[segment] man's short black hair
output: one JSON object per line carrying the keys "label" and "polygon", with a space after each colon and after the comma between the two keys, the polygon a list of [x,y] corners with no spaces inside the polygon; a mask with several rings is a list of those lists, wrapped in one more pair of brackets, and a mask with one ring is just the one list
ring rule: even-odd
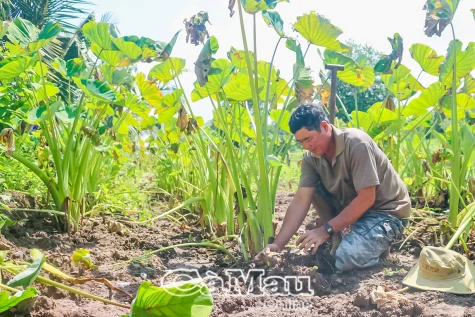
{"label": "man's short black hair", "polygon": [[289,121],[289,126],[292,133],[294,134],[301,129],[305,128],[310,131],[315,130],[320,133],[320,123],[323,121],[329,122],[328,118],[321,105],[314,103],[309,104],[301,105],[297,107],[295,111],[293,112]]}

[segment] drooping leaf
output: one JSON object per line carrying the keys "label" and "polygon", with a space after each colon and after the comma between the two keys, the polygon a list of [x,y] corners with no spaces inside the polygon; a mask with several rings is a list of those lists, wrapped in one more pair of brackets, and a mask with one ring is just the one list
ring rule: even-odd
{"label": "drooping leaf", "polygon": [[218,51],[219,45],[217,40],[213,35],[206,43],[200,53],[198,59],[195,63],[195,72],[197,79],[198,83],[203,87],[208,81],[208,75],[211,68],[211,64],[213,60],[212,55]]}
{"label": "drooping leaf", "polygon": [[116,96],[114,91],[110,87],[107,83],[97,80],[90,79],[86,80],[87,79],[82,79],[74,78],[74,82],[78,85],[79,88],[89,95],[100,100],[108,102],[112,102],[116,100]]}
{"label": "drooping leaf", "polygon": [[173,37],[170,42],[166,45],[161,54],[161,58],[164,60],[167,60],[170,56],[177,39],[179,34],[181,31],[180,29]]}
{"label": "drooping leaf", "polygon": [[111,37],[109,31],[109,24],[105,22],[100,22],[98,23],[94,21],[91,21],[83,25],[82,30],[83,34],[93,43],[98,45],[102,50],[109,50],[112,48],[112,44]]}
{"label": "drooping leaf", "polygon": [[460,0],[427,0],[426,4],[425,4],[423,9],[426,10],[425,30],[425,34],[430,37],[435,34],[436,34],[440,37],[444,29],[449,25],[452,20]]}
{"label": "drooping leaf", "polygon": [[392,48],[392,52],[388,55],[383,55],[381,59],[377,62],[374,68],[375,72],[385,73],[389,71],[393,62],[398,61],[394,65],[394,69],[397,69],[401,63],[403,55],[403,39],[398,33],[394,33],[394,38],[387,38],[390,43]]}
{"label": "drooping leaf", "polygon": [[[456,62],[456,75],[457,79],[464,77],[470,73],[475,67],[475,42],[470,42],[465,51],[462,50],[462,42],[457,40],[455,43],[451,41],[446,57],[444,61],[440,67],[440,74],[439,79],[447,86],[452,86],[452,78],[454,62]],[[454,44],[456,52],[454,59]]]}
{"label": "drooping leaf", "polygon": [[129,42],[124,40],[124,38],[111,38],[112,41],[117,48],[125,55],[133,60],[137,59],[142,53],[142,49],[133,42]]}
{"label": "drooping leaf", "polygon": [[250,14],[254,14],[260,11],[269,10],[271,10],[275,8],[279,2],[289,2],[289,0],[241,0],[241,3],[245,11]]}
{"label": "drooping leaf", "polygon": [[403,111],[403,115],[407,117],[413,115],[420,116],[424,115],[429,107],[437,106],[440,100],[445,94],[445,89],[442,83],[437,82],[432,84],[424,90],[422,92],[420,96],[410,101]]}
{"label": "drooping leaf", "polygon": [[283,21],[280,16],[278,12],[274,11],[262,11],[262,16],[264,20],[267,25],[273,27],[274,29],[280,37],[284,37],[285,35],[283,31]]}
{"label": "drooping leaf", "polygon": [[213,61],[211,65],[211,69],[208,76],[208,81],[205,86],[201,87],[199,83],[195,82],[194,86],[195,88],[192,92],[191,97],[193,102],[202,99],[219,91],[228,81],[230,76],[234,69],[234,67],[228,60],[224,59],[218,59]]}
{"label": "drooping leaf", "polygon": [[357,87],[361,87],[366,90],[368,88],[373,85],[375,78],[374,71],[369,65],[361,67],[352,59],[339,53],[325,49],[324,56],[325,57],[324,64],[337,64],[344,65],[345,69],[337,73],[338,78],[345,82],[349,84]]}
{"label": "drooping leaf", "polygon": [[155,66],[151,69],[149,73],[149,77],[153,77],[159,80],[164,84],[165,84],[177,77],[179,75],[180,75],[186,64],[186,60],[179,58],[174,58],[172,57],[161,63]]}
{"label": "drooping leaf", "polygon": [[438,56],[435,50],[426,45],[422,44],[413,44],[410,48],[410,53],[412,57],[421,67],[424,71],[432,75],[437,76],[439,75],[439,70],[440,66],[444,59],[444,56]]}
{"label": "drooping leaf", "polygon": [[23,271],[11,279],[7,284],[8,286],[13,287],[21,286],[25,288],[31,285],[35,281],[41,270],[43,265],[46,260],[45,256],[42,253],[42,256],[35,259],[31,265],[24,271]]}
{"label": "drooping leaf", "polygon": [[295,94],[296,98],[299,100],[300,104],[312,101],[315,90],[314,84],[314,80],[311,74],[311,69],[307,67],[301,67],[297,65],[294,65]]}
{"label": "drooping leaf", "polygon": [[144,99],[151,105],[158,108],[161,104],[162,98],[162,93],[154,82],[145,79],[145,75],[142,73],[138,73],[136,76],[136,83],[142,97]]}
{"label": "drooping leaf", "polygon": [[338,36],[342,34],[342,30],[329,22],[331,21],[313,11],[310,13],[297,18],[297,22],[293,25],[296,31],[297,31],[306,39],[311,43],[315,45],[325,47],[331,50],[343,52],[349,52],[351,48],[346,45],[341,43],[337,40]]}
{"label": "drooping leaf", "polygon": [[13,307],[14,307],[24,300],[34,297],[39,294],[35,288],[27,288],[26,290],[22,291],[20,291],[11,296],[10,295],[8,291],[6,291],[0,292],[0,313],[8,310]]}
{"label": "drooping leaf", "polygon": [[303,55],[300,44],[297,44],[297,41],[294,39],[288,38],[286,41],[286,47],[295,52],[296,54],[296,63],[297,65],[302,67],[305,66],[304,56]]}
{"label": "drooping leaf", "polygon": [[98,268],[92,262],[90,255],[90,251],[85,249],[80,248],[80,249],[75,250],[71,258],[73,263],[82,265],[85,269],[92,270]]}

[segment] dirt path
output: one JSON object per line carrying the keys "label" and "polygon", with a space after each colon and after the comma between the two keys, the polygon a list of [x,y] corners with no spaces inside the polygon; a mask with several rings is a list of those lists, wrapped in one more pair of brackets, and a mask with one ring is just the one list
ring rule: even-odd
{"label": "dirt path", "polygon": [[[158,222],[152,227],[127,226],[121,233],[109,232],[114,227],[108,218],[95,218],[88,221],[81,233],[71,236],[57,232],[54,226],[43,219],[31,219],[27,222],[3,229],[4,244],[15,245],[9,254],[18,259],[28,259],[28,249],[38,248],[47,254],[49,262],[73,276],[79,276],[79,269],[71,264],[70,256],[77,248],[85,248],[91,251],[91,257],[99,269],[91,273],[85,272],[82,276],[90,275],[106,278],[133,295],[144,279],[149,279],[158,286],[168,269],[196,270],[203,276],[212,272],[224,280],[226,286],[213,291],[215,307],[211,316],[296,316],[300,317],[315,316],[475,316],[475,296],[459,296],[434,292],[420,292],[412,290],[404,294],[409,301],[407,305],[395,306],[387,305],[379,309],[370,303],[368,295],[379,286],[395,290],[401,289],[403,276],[401,269],[409,270],[416,257],[410,253],[417,253],[417,249],[394,251],[397,260],[392,264],[359,271],[340,273],[334,271],[326,246],[319,251],[319,258],[289,253],[283,256],[283,264],[265,273],[267,277],[289,275],[310,277],[308,286],[303,279],[301,295],[280,295],[285,293],[284,282],[278,282],[275,287],[268,287],[261,292],[254,283],[254,293],[250,295],[239,295],[239,288],[242,293],[252,284],[238,283],[234,288],[230,287],[229,269],[243,269],[245,273],[254,268],[252,264],[238,263],[230,267],[222,254],[216,251],[199,248],[175,249],[144,258],[142,262],[117,267],[112,264],[142,255],[147,251],[178,243],[197,242],[204,238],[197,229],[181,228],[165,220]],[[0,314],[0,316],[34,316],[60,317],[119,316],[126,314],[128,310],[93,301],[50,287],[38,285],[41,295],[17,307],[16,311]],[[131,299],[100,284],[90,282],[76,287],[91,293],[123,303],[130,303]],[[280,225],[291,198],[287,193],[280,193],[277,199],[277,219]],[[300,233],[315,225],[316,216],[312,212],[300,229]],[[226,248],[237,250],[234,243],[227,243]],[[311,291],[316,295],[306,297],[302,294]],[[290,292],[297,293],[292,286]]]}

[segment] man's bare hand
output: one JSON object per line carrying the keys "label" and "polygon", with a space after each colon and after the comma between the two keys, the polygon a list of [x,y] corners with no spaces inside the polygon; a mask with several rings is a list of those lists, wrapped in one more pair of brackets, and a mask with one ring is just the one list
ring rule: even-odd
{"label": "man's bare hand", "polygon": [[272,266],[280,262],[279,258],[275,257],[275,253],[279,253],[283,250],[282,249],[278,244],[272,243],[267,245],[264,249],[254,257],[254,261],[259,265],[263,265],[264,264],[268,266]]}
{"label": "man's bare hand", "polygon": [[319,227],[319,228],[314,229],[306,232],[300,236],[296,243],[296,244],[300,249],[304,249],[306,252],[310,252],[310,248],[313,246],[312,255],[316,254],[317,251],[319,246],[326,241],[329,236],[329,234],[325,231],[323,227]]}

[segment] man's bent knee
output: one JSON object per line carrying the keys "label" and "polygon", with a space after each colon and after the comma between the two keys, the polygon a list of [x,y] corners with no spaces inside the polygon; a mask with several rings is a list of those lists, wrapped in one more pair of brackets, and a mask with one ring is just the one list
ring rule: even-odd
{"label": "man's bent knee", "polygon": [[[340,270],[345,271],[349,270],[366,268],[374,266],[379,263],[379,255],[373,254],[372,250],[361,250],[349,248],[342,243],[336,251],[335,258],[336,259],[335,266]],[[363,251],[370,251],[368,252],[361,252]]]}

